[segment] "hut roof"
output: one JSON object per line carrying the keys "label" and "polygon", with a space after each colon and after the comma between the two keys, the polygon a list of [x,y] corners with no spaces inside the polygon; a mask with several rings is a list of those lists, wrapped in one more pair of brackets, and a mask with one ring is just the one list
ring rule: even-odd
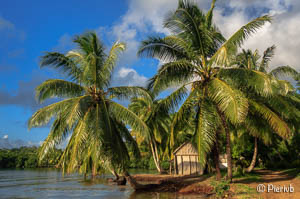
{"label": "hut roof", "polygon": [[184,143],[176,149],[173,153],[175,155],[194,155],[198,156],[198,152],[196,148],[195,148],[191,142],[186,142]]}

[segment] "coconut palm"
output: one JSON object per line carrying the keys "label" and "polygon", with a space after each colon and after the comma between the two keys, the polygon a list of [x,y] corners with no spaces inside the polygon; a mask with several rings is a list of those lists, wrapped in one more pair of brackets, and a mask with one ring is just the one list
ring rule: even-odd
{"label": "coconut palm", "polygon": [[172,86],[176,86],[180,89],[187,86],[193,87],[191,91],[179,109],[174,120],[182,119],[183,113],[193,109],[196,113],[195,120],[195,130],[193,138],[198,147],[200,164],[204,167],[206,160],[206,154],[211,150],[216,138],[216,131],[220,126],[226,133],[227,140],[226,151],[228,160],[228,179],[232,178],[231,150],[228,123],[239,124],[246,118],[248,107],[247,99],[242,92],[231,86],[227,82],[241,76],[249,80],[243,84],[260,95],[270,95],[273,91],[270,77],[262,73],[256,72],[246,69],[228,68],[231,57],[235,55],[238,48],[250,35],[267,22],[272,21],[269,16],[258,17],[242,27],[227,40],[222,35],[212,21],[215,1],[212,2],[211,8],[206,15],[198,8],[196,4],[190,1],[180,0],[177,9],[169,14],[164,23],[164,27],[169,29],[173,34],[165,37],[149,37],[147,40],[143,41],[138,53],[141,56],[154,57],[164,62],[156,74],[150,81],[149,86],[154,92],[158,92]]}
{"label": "coconut palm", "polygon": [[[156,95],[152,92],[148,91],[150,97],[138,97],[132,98],[129,106],[129,110],[136,113],[147,125],[149,130],[147,135],[134,129],[135,133],[141,137],[149,144],[152,154],[153,159],[158,172],[162,173],[164,172],[161,166],[161,162],[164,154],[167,148],[169,138],[170,120],[170,115],[175,106],[179,104],[180,98],[177,97],[175,99],[174,94],[162,99],[158,98],[158,95]],[[182,94],[182,98],[186,92],[186,88],[181,88],[175,95],[178,96]]]}
{"label": "coconut palm", "polygon": [[47,52],[41,58],[41,67],[50,67],[58,70],[63,73],[67,79],[51,79],[44,82],[36,88],[36,97],[41,103],[50,98],[58,98],[60,101],[44,107],[40,109],[32,115],[28,123],[29,128],[45,125],[53,121],[49,135],[42,144],[39,156],[41,160],[50,151],[56,146],[66,140],[68,141],[66,147],[60,160],[60,166],[62,166],[64,172],[72,172],[78,170],[85,174],[92,171],[93,175],[106,169],[111,171],[115,174],[125,170],[129,158],[127,149],[125,142],[136,149],[136,143],[132,138],[125,125],[128,125],[141,131],[147,132],[147,127],[143,121],[131,111],[114,101],[112,99],[125,99],[131,96],[148,95],[142,88],[121,86],[122,87],[110,87],[111,77],[120,53],[125,50],[125,44],[120,42],[115,42],[107,53],[104,46],[95,33],[90,32],[77,37],[73,40],[79,47],[64,54],[53,52]]}
{"label": "coconut palm", "polygon": [[163,172],[161,165],[162,153],[163,146],[167,137],[168,131],[168,125],[167,121],[169,117],[168,111],[163,109],[160,105],[160,100],[155,98],[149,93],[151,97],[150,99],[146,99],[141,97],[137,98],[132,98],[129,106],[129,110],[136,113],[147,125],[149,129],[149,135],[145,136],[142,132],[139,132],[133,129],[140,137],[144,138],[143,140],[148,144],[150,149],[151,149],[152,155],[156,168],[159,173]]}
{"label": "coconut palm", "polygon": [[[285,139],[290,135],[290,127],[286,121],[291,118],[297,117],[296,109],[292,105],[288,105],[286,100],[291,97],[287,94],[294,91],[291,86],[287,81],[279,80],[281,81],[277,81],[278,85],[278,94],[272,96],[267,98],[250,93],[247,89],[242,89],[248,99],[250,112],[247,117],[245,127],[254,138],[254,151],[252,160],[250,166],[245,170],[250,173],[254,168],[258,151],[257,138],[264,139],[265,141],[265,136],[271,132],[275,132]],[[262,57],[259,55],[258,50],[255,50],[254,53],[250,50],[242,50],[242,52],[237,55],[232,64],[234,66],[242,68],[246,68],[250,70],[263,72],[277,78],[284,75],[288,75],[293,78],[297,78],[298,72],[290,66],[281,66],[274,69],[269,72],[266,71],[269,69],[269,63],[271,59],[274,55],[275,46],[274,45],[266,49]],[[290,116],[286,116],[285,112],[289,112]],[[261,119],[267,122],[262,123]],[[265,129],[269,126],[268,130]]]}

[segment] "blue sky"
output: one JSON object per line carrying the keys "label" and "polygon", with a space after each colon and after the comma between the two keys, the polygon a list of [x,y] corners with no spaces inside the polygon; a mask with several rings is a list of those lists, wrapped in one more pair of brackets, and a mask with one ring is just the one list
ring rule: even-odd
{"label": "blue sky", "polygon": [[[0,13],[0,138],[7,137],[11,139],[20,139],[37,143],[45,139],[49,131],[49,127],[38,128],[28,131],[26,125],[28,118],[41,106],[34,101],[34,88],[44,80],[55,77],[60,78],[59,74],[47,69],[39,69],[39,57],[46,51],[53,51],[66,52],[74,47],[71,40],[74,36],[90,30],[96,31],[108,47],[116,40],[127,42],[127,50],[120,59],[113,78],[113,85],[145,85],[147,78],[153,76],[160,64],[158,60],[146,59],[137,59],[136,52],[140,41],[153,34],[166,34],[170,33],[160,25],[166,12],[175,8],[177,4],[177,0],[125,0],[101,1],[93,0],[81,1],[77,0],[67,1],[43,1],[35,0],[23,1],[11,0],[1,2]],[[299,69],[299,62],[298,49],[300,45],[299,35],[300,19],[299,11],[300,5],[296,0],[267,0],[263,2],[258,0],[249,1],[239,0],[230,0],[226,1],[218,0],[215,14],[215,21],[223,33],[228,36],[241,26],[253,18],[263,14],[272,14],[275,20],[272,25],[267,25],[252,38],[245,43],[245,47],[254,49],[258,48],[261,52],[271,45],[276,44],[277,48],[276,56],[272,62],[272,66],[287,64]],[[197,0],[199,6],[205,10],[210,6],[210,0]]]}

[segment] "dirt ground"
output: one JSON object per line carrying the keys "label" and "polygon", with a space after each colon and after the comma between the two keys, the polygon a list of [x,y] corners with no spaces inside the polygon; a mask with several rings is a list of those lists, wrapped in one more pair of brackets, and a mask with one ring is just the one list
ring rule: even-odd
{"label": "dirt ground", "polygon": [[[256,198],[273,199],[300,199],[300,179],[292,175],[282,171],[260,170],[258,170],[254,172],[260,175],[260,179],[258,180],[253,181],[245,179],[246,180],[240,179],[242,180],[234,180],[234,184],[237,183],[241,183],[245,185],[247,185],[255,189],[256,190],[258,185],[259,185],[263,184],[265,187],[265,191],[259,194],[258,194]],[[293,193],[288,192],[284,192],[283,188],[280,192],[274,192],[271,187],[278,187],[278,191],[280,191],[280,187],[285,187],[283,186],[287,187],[292,186],[294,190],[293,189]],[[269,193],[268,191],[268,185],[270,189]]]}
{"label": "dirt ground", "polygon": [[[300,199],[300,178],[295,176],[290,173],[282,171],[260,170],[256,170],[255,173],[260,177],[255,179],[247,178],[243,178],[233,179],[233,183],[231,185],[231,192],[233,193],[227,198],[249,198],[278,199]],[[161,189],[167,191],[174,191],[180,194],[204,194],[208,196],[212,196],[211,194],[214,189],[210,186],[210,182],[215,178],[212,176],[192,176],[166,175],[144,174],[138,174],[133,176],[139,183],[146,184],[152,183],[155,184],[159,184],[162,182],[168,181],[177,182],[172,184],[173,189]],[[259,194],[256,190],[258,185],[262,186],[261,183],[265,187],[265,191]],[[293,192],[291,193],[284,192],[283,186],[286,186],[285,192],[289,186],[293,187]],[[272,186],[277,188],[279,192],[281,187],[281,192],[278,193],[271,190]],[[243,192],[237,191],[237,187],[241,187],[240,186],[244,187]],[[268,185],[270,190],[268,193]]]}

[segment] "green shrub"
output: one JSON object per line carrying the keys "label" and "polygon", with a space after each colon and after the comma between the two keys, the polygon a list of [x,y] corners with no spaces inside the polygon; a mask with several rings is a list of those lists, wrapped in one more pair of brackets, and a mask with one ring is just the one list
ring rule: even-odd
{"label": "green shrub", "polygon": [[162,160],[161,165],[163,169],[164,170],[168,170],[170,165],[169,161],[163,161]]}
{"label": "green shrub", "polygon": [[238,166],[234,168],[233,175],[234,176],[238,177],[239,176],[243,176],[244,174],[244,170],[239,164]]}
{"label": "green shrub", "polygon": [[293,168],[300,168],[300,160],[299,159],[297,160],[292,161],[291,166]]}
{"label": "green shrub", "polygon": [[147,168],[152,169],[156,169],[156,167],[153,157],[151,157],[149,161],[149,167]]}
{"label": "green shrub", "polygon": [[216,197],[219,198],[223,198],[228,190],[230,189],[230,185],[229,181],[222,180],[220,181],[213,181],[212,180],[211,185],[214,189],[215,194],[216,192]]}

